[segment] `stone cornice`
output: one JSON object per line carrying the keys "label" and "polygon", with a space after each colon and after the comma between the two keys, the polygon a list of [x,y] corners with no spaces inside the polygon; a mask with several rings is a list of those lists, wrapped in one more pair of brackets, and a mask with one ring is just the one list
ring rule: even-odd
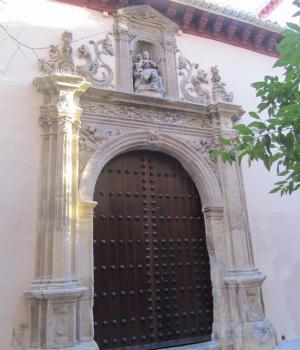
{"label": "stone cornice", "polygon": [[172,112],[177,111],[184,112],[188,114],[194,114],[207,116],[214,113],[230,115],[231,121],[236,121],[242,116],[244,112],[240,106],[232,104],[233,103],[220,102],[206,106],[190,102],[188,102],[172,99],[148,96],[129,93],[125,92],[100,89],[91,87],[82,97],[82,101],[90,101],[104,103],[108,103],[112,105],[125,105],[144,108],[147,107],[152,109]]}

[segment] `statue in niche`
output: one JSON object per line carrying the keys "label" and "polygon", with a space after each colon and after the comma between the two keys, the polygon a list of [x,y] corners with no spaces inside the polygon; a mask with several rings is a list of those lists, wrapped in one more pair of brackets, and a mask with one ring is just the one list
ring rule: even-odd
{"label": "statue in niche", "polygon": [[139,53],[136,56],[136,60],[133,65],[133,79],[134,91],[138,93],[155,95],[164,96],[165,92],[164,87],[163,80],[158,70],[157,64],[154,61],[150,60],[148,51],[144,51],[143,54]]}

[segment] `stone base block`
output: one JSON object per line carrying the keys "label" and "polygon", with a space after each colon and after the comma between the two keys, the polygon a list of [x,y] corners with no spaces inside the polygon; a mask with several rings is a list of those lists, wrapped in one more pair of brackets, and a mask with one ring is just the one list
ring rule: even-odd
{"label": "stone base block", "polygon": [[284,341],[277,346],[274,350],[300,350],[300,338],[292,340]]}

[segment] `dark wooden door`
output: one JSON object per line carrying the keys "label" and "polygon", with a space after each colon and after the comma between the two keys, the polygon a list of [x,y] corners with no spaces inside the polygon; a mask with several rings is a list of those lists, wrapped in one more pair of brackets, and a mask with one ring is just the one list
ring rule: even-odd
{"label": "dark wooden door", "polygon": [[155,349],[168,346],[207,341],[211,338],[213,311],[209,261],[206,245],[204,221],[200,199],[194,183],[178,161],[160,152],[136,151],[123,154],[110,161],[104,168],[99,177],[95,189],[94,199],[98,204],[95,209],[94,224],[94,264],[95,292],[94,305],[95,339],[101,349]]}

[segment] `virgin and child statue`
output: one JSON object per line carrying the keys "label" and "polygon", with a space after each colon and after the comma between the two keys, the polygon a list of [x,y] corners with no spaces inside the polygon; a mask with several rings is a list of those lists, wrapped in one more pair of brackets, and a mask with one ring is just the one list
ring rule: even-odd
{"label": "virgin and child statue", "polygon": [[156,63],[150,59],[148,51],[144,51],[141,55],[139,52],[136,56],[136,60],[133,65],[133,75],[134,91],[138,93],[151,94],[159,95],[163,96],[165,92],[164,87],[163,80],[160,74]]}

